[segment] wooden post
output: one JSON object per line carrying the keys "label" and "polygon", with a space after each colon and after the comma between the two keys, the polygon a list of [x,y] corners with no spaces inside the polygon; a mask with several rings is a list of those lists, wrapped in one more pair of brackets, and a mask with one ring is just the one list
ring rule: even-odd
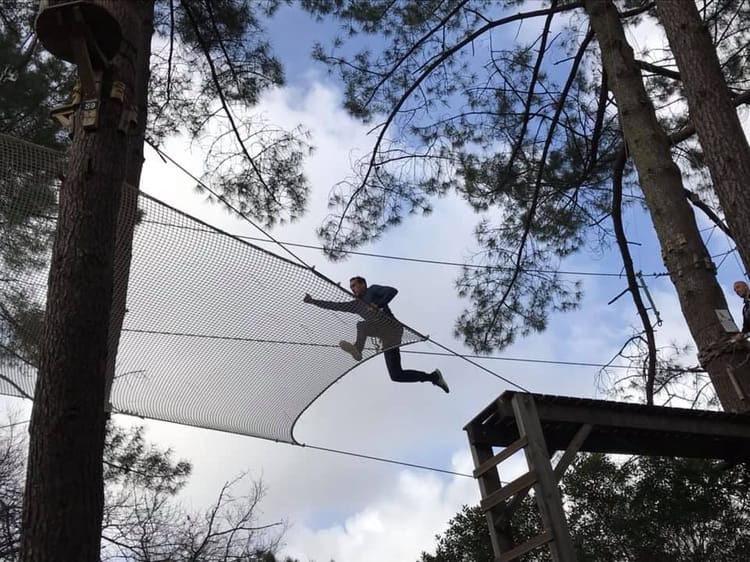
{"label": "wooden post", "polygon": [[[489,510],[485,514],[488,524],[493,552],[498,553],[510,550],[513,546],[508,518],[502,511],[502,505],[497,508]],[[486,498],[502,487],[497,467],[480,474],[477,478],[482,498]],[[492,446],[476,442],[473,428],[469,427],[467,431],[475,467],[479,467],[493,457]]]}
{"label": "wooden post", "polygon": [[576,558],[563,508],[556,477],[553,470],[533,397],[525,394],[515,394],[512,399],[512,405],[520,436],[527,438],[528,442],[525,451],[529,472],[534,472],[538,478],[534,488],[544,527],[552,533],[553,540],[549,545],[554,562],[575,562]]}

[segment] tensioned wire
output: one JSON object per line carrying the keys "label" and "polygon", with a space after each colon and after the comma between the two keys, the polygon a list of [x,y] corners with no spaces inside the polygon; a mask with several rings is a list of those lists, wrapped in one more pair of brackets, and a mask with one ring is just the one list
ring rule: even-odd
{"label": "tensioned wire", "polygon": [[[132,260],[129,272],[122,262],[114,274],[121,291],[127,286],[127,311],[122,319],[121,338],[110,399],[112,411],[294,443],[293,428],[300,416],[314,400],[358,363],[338,348],[339,339],[353,340],[359,316],[322,309],[302,302],[306,292],[321,300],[338,302],[352,300],[352,295],[311,268],[279,256],[223,232],[127,186],[137,197],[124,197],[123,218],[134,223]],[[0,201],[15,206],[14,214],[24,219],[23,227],[31,231],[39,214],[33,193],[56,193],[57,185],[49,179],[58,176],[61,154],[2,136],[0,140],[0,164],[6,172],[0,180]],[[0,352],[0,392],[16,396],[33,395],[36,377],[33,357],[20,355],[25,350],[15,347],[14,354]],[[48,268],[22,270],[14,287],[33,287],[28,293],[40,310],[44,308],[44,283]],[[423,341],[426,337],[405,326],[401,345]],[[310,344],[292,349],[273,342],[291,340]],[[371,359],[380,350],[366,347],[363,360]],[[12,342],[0,333],[0,344],[10,350]],[[19,184],[19,177],[32,182],[33,190]],[[187,337],[179,334],[198,334],[205,337]]]}
{"label": "tensioned wire", "polygon": [[[463,354],[463,356],[473,359],[550,365],[605,368],[610,369],[632,369],[627,365],[578,361],[549,360],[524,357],[490,356],[470,354]],[[180,332],[169,333],[150,330],[129,329],[125,328],[125,332],[145,333],[211,339],[244,341],[260,343],[269,343],[290,346],[313,346],[338,348],[338,345],[313,343],[288,340],[275,340],[222,336],[211,336],[203,334]],[[432,351],[421,351],[405,349],[401,352],[405,354],[447,357],[455,357],[455,353]],[[701,367],[664,367],[663,372],[706,372]]]}
{"label": "tensioned wire", "polygon": [[[465,268],[470,269],[510,270],[510,267],[481,264],[476,264],[444,260],[412,257],[352,250],[336,250],[343,254],[377,258],[398,261]],[[525,268],[521,270],[526,273],[545,274],[554,274],[587,277],[603,277],[624,278],[624,273],[587,271],[542,269]],[[326,248],[322,246],[285,241],[274,239],[270,240],[266,238],[235,234],[237,238],[254,242],[272,243],[284,246],[316,250],[325,252]],[[643,273],[643,277],[652,277],[656,278],[668,276],[668,272],[654,272],[652,273]],[[178,227],[175,225],[165,224],[164,226]]]}
{"label": "tensioned wire", "polygon": [[[298,445],[292,434],[293,425],[307,406],[338,378],[324,377],[324,388],[311,398],[312,387],[301,393],[297,387],[308,384],[302,379],[285,388],[297,406],[281,411],[281,416],[269,425],[260,411],[261,428],[249,429],[236,400],[248,393],[230,391],[227,402],[210,393],[212,386],[237,384],[238,379],[226,381],[221,376],[225,366],[234,374],[241,374],[247,363],[230,356],[249,340],[241,329],[236,333],[217,330],[216,308],[204,302],[216,288],[238,280],[235,290],[240,295],[249,279],[267,294],[278,295],[280,286],[268,281],[269,277],[292,279],[296,288],[289,295],[297,296],[320,288],[316,295],[338,300],[351,298],[348,293],[307,266],[294,263],[218,230],[140,193],[141,206],[125,210],[135,215],[140,211],[144,214],[137,220],[134,259],[123,339],[112,400],[115,409],[133,415],[245,434]],[[294,304],[299,318],[314,317],[310,324],[296,326],[308,347],[322,351],[326,365],[345,369],[341,376],[357,364],[350,365],[327,328],[321,331],[314,320],[321,319],[324,327],[335,320],[330,316],[293,298],[284,301],[284,305]],[[49,170],[48,178],[53,176],[61,154],[0,137],[0,158],[9,177],[19,168]],[[208,340],[221,336],[227,342],[217,350],[205,350],[205,342],[175,342],[175,338],[185,339],[169,326],[180,327],[181,323],[169,317],[176,312],[201,321],[197,324]],[[222,300],[223,310],[236,324],[259,318],[263,321],[287,320],[289,311],[267,310],[261,315],[243,314],[243,302],[227,303]],[[23,386],[33,393],[33,382],[27,363],[17,374]],[[249,355],[278,358],[278,352],[267,346]],[[21,280],[41,286],[46,270]],[[14,202],[21,202],[30,210],[36,207],[22,190]],[[424,339],[417,332],[406,330],[404,344]],[[256,267],[241,267],[247,255],[255,260]],[[222,368],[210,370],[211,352]],[[518,385],[471,361],[480,368],[524,390]],[[138,326],[146,318],[154,324],[151,328]],[[268,341],[261,344],[280,340],[260,330]],[[259,390],[263,385],[253,380],[248,388]],[[199,273],[202,283],[191,283],[189,279]],[[210,412],[212,406],[223,407],[223,412]],[[270,380],[272,388],[278,390],[278,380]],[[448,349],[450,354],[466,360],[462,355]],[[196,368],[197,375],[189,376],[189,368]],[[22,152],[24,156],[20,166],[16,156]],[[226,248],[227,243],[233,247],[234,253]],[[328,448],[307,445],[324,451]],[[371,456],[352,453],[365,459]],[[176,227],[165,229],[167,223]],[[161,293],[162,299],[152,297]]]}
{"label": "tensioned wire", "polygon": [[[434,472],[464,477],[473,478],[473,475],[445,469],[382,457],[327,447],[305,444],[289,443],[290,445],[315,450],[379,462]],[[29,423],[29,419],[0,426],[0,430],[6,429]],[[146,473],[136,471],[130,468],[119,467],[128,472],[135,472],[147,476]],[[116,466],[110,463],[106,463],[112,466]]]}
{"label": "tensioned wire", "polygon": [[[279,246],[285,251],[294,257],[298,262],[317,274],[317,275],[331,283],[338,286],[336,282],[325,276],[315,271],[315,269],[290,250],[281,242],[274,237],[244,213],[231,204],[227,199],[213,190],[202,181],[159,148],[150,142],[148,142],[149,146],[162,158],[168,161],[175,166],[199,185],[210,193],[235,213],[264,235],[272,242]],[[446,346],[427,336],[422,336],[423,341],[430,341],[435,345],[449,353],[465,361],[479,369],[525,392],[531,392],[527,389],[514,381],[513,381],[476,362],[464,355]],[[412,329],[401,323],[405,327],[414,332],[419,333]]]}

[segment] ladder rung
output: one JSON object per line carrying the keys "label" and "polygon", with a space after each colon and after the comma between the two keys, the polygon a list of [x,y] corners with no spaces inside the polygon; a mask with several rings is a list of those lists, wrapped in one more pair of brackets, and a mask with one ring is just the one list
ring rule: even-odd
{"label": "ladder rung", "polygon": [[498,562],[509,562],[532,550],[553,540],[552,532],[549,530],[545,530],[544,532],[514,548],[511,550],[501,554],[496,560]]}
{"label": "ladder rung", "polygon": [[508,446],[502,451],[475,468],[473,474],[474,478],[478,478],[497,465],[502,462],[527,445],[528,441],[525,435]]}
{"label": "ladder rung", "polygon": [[486,512],[517,493],[530,487],[537,481],[536,473],[531,471],[518,478],[481,500],[480,505],[481,509]]}

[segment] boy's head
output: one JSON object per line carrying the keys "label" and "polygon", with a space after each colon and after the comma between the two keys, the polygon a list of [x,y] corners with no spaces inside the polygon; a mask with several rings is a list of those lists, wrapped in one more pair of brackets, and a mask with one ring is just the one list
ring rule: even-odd
{"label": "boy's head", "polygon": [[350,279],[350,288],[352,293],[357,297],[361,297],[367,289],[367,282],[363,277],[359,276],[355,276]]}
{"label": "boy's head", "polygon": [[736,281],[733,285],[733,289],[735,293],[739,296],[743,298],[750,297],[750,290],[747,284],[743,281]]}

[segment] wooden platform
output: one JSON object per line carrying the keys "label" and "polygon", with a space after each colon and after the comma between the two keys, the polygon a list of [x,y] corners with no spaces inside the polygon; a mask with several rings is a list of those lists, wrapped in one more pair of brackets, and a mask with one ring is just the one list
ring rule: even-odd
{"label": "wooden platform", "polygon": [[[610,401],[535,394],[530,394],[535,404],[549,453],[567,448],[577,431],[584,425],[591,425],[592,429],[578,451],[586,452],[721,459],[733,461],[750,461],[750,414],[741,414],[644,405]],[[520,438],[511,402],[517,392],[507,390],[464,427],[473,441],[496,447],[506,447]]]}
{"label": "wooden platform", "polygon": [[[618,402],[506,391],[465,426],[475,466],[473,473],[478,482],[481,495],[480,508],[485,512],[496,562],[512,562],[531,550],[547,548],[554,562],[575,562],[576,556],[567,523],[558,483],[578,452],[586,452],[719,459],[735,462],[750,462],[750,415],[642,405]],[[522,544],[513,544],[510,520],[531,488],[542,520],[541,533]],[[522,451],[526,458],[527,472],[509,483],[500,480],[499,465]],[[553,454],[557,451],[565,451],[559,458]]]}

